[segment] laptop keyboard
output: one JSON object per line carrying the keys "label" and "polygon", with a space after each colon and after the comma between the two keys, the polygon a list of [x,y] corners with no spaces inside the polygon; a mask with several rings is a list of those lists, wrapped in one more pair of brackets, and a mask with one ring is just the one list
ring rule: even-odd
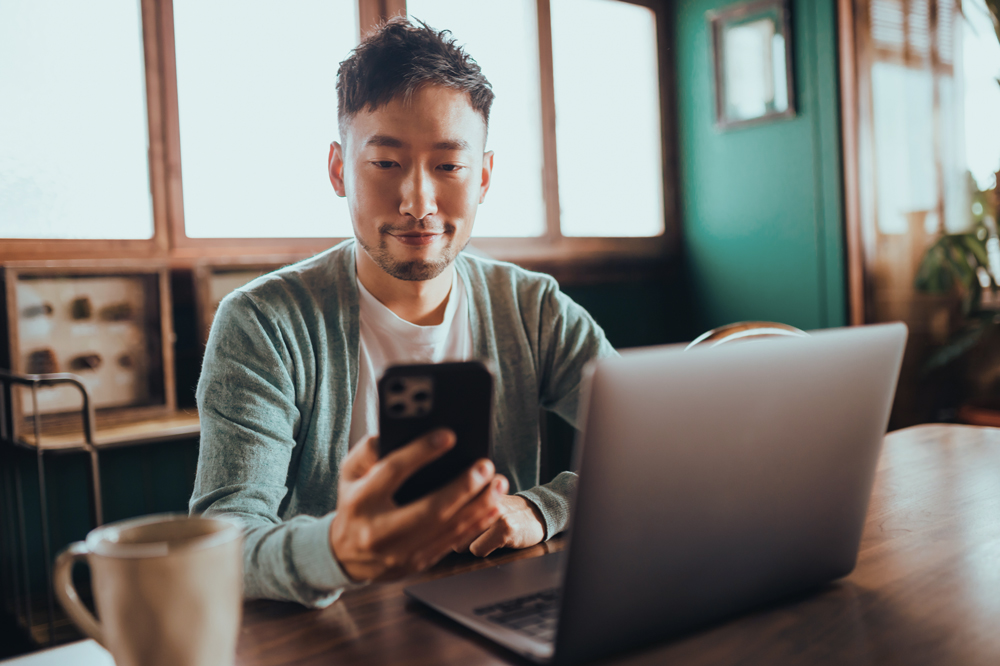
{"label": "laptop keyboard", "polygon": [[544,642],[554,642],[559,610],[560,588],[553,588],[474,609],[474,614],[487,620],[527,635]]}

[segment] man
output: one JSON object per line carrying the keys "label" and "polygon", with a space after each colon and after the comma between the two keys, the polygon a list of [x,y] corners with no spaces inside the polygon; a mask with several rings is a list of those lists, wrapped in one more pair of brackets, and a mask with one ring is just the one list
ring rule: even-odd
{"label": "man", "polygon": [[[348,199],[356,239],[259,279],[224,299],[213,323],[197,394],[202,426],[202,442],[191,512],[239,517],[245,525],[244,567],[246,596],[287,599],[318,607],[332,603],[344,588],[426,569],[452,550],[485,556],[499,547],[524,548],[553,536],[565,527],[575,475],[566,472],[539,486],[538,407],[546,407],[574,423],[583,367],[592,358],[615,353],[587,312],[563,295],[550,277],[461,253],[470,238],[476,211],[489,189],[494,153],[484,151],[493,91],[477,65],[443,33],[396,18],[366,39],[339,68],[337,84],[341,143],[331,144],[328,175],[337,194]],[[380,460],[378,456],[376,382],[388,364],[486,358],[495,370],[493,461],[482,460],[446,487],[401,508],[391,497],[406,478],[455,444],[451,431],[434,431]]]}

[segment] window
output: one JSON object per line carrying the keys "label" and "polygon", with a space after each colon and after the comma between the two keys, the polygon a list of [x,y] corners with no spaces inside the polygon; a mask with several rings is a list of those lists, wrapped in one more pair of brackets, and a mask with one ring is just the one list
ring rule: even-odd
{"label": "window", "polygon": [[408,0],[407,7],[409,15],[437,29],[449,29],[479,64],[492,85],[496,96],[491,110],[487,149],[495,151],[491,189],[477,213],[474,232],[477,237],[518,236],[542,236],[546,230],[545,207],[542,188],[543,164],[538,49],[537,12],[534,0],[507,0],[502,3],[470,2],[466,0]]}
{"label": "window", "polygon": [[147,0],[87,3],[87,11],[64,3],[11,0],[0,5],[0,94],[21,103],[0,108],[0,234],[0,258],[145,255],[167,257],[183,263],[206,257],[305,257],[352,233],[346,202],[334,195],[325,166],[330,142],[337,139],[335,79],[337,65],[380,17],[406,13],[439,29],[448,28],[480,63],[496,92],[487,147],[496,151],[494,181],[476,220],[477,246],[491,254],[543,267],[548,257],[563,263],[581,257],[661,257],[666,247],[665,218],[669,216],[660,85],[663,57],[656,44],[663,24],[652,9],[667,6],[658,0],[326,0],[279,3],[269,0]]}
{"label": "window", "polygon": [[927,235],[943,230],[962,233],[970,223],[970,176],[975,187],[983,191],[992,187],[1000,150],[1000,134],[995,121],[1000,108],[1000,92],[995,81],[1000,72],[1000,47],[984,0],[967,0],[960,5],[953,0],[871,0],[867,11],[870,30],[868,81],[871,92],[872,156],[875,186],[864,211],[867,225],[883,235],[909,234],[909,219],[922,216]]}
{"label": "window", "polygon": [[109,2],[66,3],[55,0],[8,0],[0,4],[0,234],[0,238],[71,239],[148,239],[154,234],[149,175],[146,100],[139,7],[137,2]]}
{"label": "window", "polygon": [[190,238],[344,237],[353,233],[346,203],[334,194],[325,167],[330,142],[337,140],[335,76],[337,63],[358,43],[357,0],[298,0],[290,4],[259,0],[173,0],[174,26],[185,235]]}
{"label": "window", "polygon": [[[518,0],[504,3],[457,0],[407,0],[408,14],[434,27],[450,29],[482,67],[497,94],[492,114],[489,147],[495,151],[494,181],[486,203],[478,210],[476,236],[538,236],[548,231],[549,237],[651,237],[664,232],[663,173],[656,17],[650,8],[616,0]],[[538,89],[542,81],[555,82],[547,97],[554,100],[556,154],[548,156],[550,170],[557,171],[559,208],[548,222],[544,217],[543,96]],[[545,45],[551,44],[552,77],[539,77]],[[539,8],[544,15],[539,31]]]}
{"label": "window", "polygon": [[[655,14],[648,8],[610,0],[553,0],[551,5],[561,229],[565,236],[656,236],[664,231],[662,150]],[[589,38],[598,34],[606,35],[601,39]]]}

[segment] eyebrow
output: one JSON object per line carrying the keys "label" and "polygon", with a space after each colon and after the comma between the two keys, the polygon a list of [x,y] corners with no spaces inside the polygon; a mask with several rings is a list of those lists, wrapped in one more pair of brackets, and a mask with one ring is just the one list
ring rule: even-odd
{"label": "eyebrow", "polygon": [[[402,148],[406,144],[398,138],[378,134],[371,136],[364,145],[369,146],[393,148]],[[451,139],[438,142],[433,145],[433,150],[444,150],[457,151],[468,150],[470,146],[469,142],[461,139]]]}
{"label": "eyebrow", "polygon": [[374,135],[367,140],[365,146],[372,146],[381,147],[400,148],[405,144],[399,139],[385,135]]}
{"label": "eyebrow", "polygon": [[445,150],[460,151],[469,149],[470,145],[467,141],[459,139],[460,140],[447,140],[434,144],[434,150]]}

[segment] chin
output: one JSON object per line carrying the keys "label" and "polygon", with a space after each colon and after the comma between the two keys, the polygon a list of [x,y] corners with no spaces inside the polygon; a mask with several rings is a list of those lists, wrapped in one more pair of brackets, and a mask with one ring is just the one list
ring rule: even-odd
{"label": "chin", "polygon": [[418,261],[397,262],[388,267],[382,267],[387,273],[398,279],[406,281],[424,281],[433,279],[439,276],[452,262],[443,260],[434,262],[430,261],[416,260]]}
{"label": "chin", "polygon": [[442,273],[455,259],[460,251],[450,242],[443,247],[406,248],[402,252],[399,247],[393,252],[383,243],[377,248],[364,247],[373,261],[386,273],[395,278],[406,281],[422,281],[434,279]]}

